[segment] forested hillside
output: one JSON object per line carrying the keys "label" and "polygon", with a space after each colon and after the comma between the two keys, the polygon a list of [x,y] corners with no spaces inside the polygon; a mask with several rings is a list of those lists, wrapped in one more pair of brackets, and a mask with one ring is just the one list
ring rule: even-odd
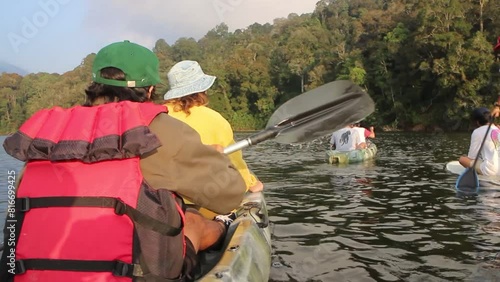
{"label": "forested hillside", "polygon": [[[170,45],[160,38],[153,49],[160,59],[162,78],[167,82],[166,75],[170,67],[182,59],[198,60],[206,72],[218,77],[211,91],[210,105],[227,117],[236,129],[258,129],[265,125],[267,119],[280,104],[300,93],[337,79],[349,79],[365,88],[376,102],[376,112],[367,119],[379,128],[408,130],[416,128],[433,130],[438,127],[447,131],[468,129],[468,114],[474,107],[493,104],[500,91],[500,64],[492,49],[500,33],[500,1],[496,0],[321,0],[311,13],[302,15],[290,14],[287,19],[276,19],[273,24],[254,24],[244,29],[230,32],[225,24],[218,25],[198,41],[191,38],[182,38]],[[14,132],[21,123],[38,109],[56,105],[68,107],[84,102],[84,88],[90,83],[91,65],[95,54],[89,54],[75,69],[63,74],[40,73],[23,76],[5,73],[0,76],[0,133]],[[156,93],[161,98],[169,85],[161,85]]]}

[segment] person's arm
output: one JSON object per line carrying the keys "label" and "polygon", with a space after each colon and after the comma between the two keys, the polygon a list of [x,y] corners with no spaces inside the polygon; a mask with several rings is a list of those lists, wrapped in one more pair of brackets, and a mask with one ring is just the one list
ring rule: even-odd
{"label": "person's arm", "polygon": [[[244,181],[247,186],[247,190],[254,193],[264,190],[264,184],[248,169],[247,168],[250,179],[250,181]],[[220,145],[215,144],[210,146],[214,147],[220,154],[224,153],[224,149],[225,148]],[[251,185],[248,184],[250,183]]]}
{"label": "person's arm", "polygon": [[331,136],[330,141],[330,149],[334,150],[335,148],[335,135],[334,132]]}
{"label": "person's arm", "polygon": [[[241,150],[239,150],[228,155],[232,163],[240,173],[247,187],[247,191],[254,192],[259,192],[263,190],[263,184],[258,179],[250,170],[248,166],[243,157],[243,154]],[[234,133],[230,124],[226,119],[221,116],[220,115],[220,119],[216,120],[218,130],[217,134],[219,139],[219,143],[225,147],[226,147],[235,143],[234,137]]]}
{"label": "person's arm", "polygon": [[372,126],[371,125],[370,130],[366,129],[365,130],[365,137],[370,138],[375,138],[375,136],[374,127]]}
{"label": "person's arm", "polygon": [[264,187],[264,186],[262,182],[256,178],[257,179],[256,183],[252,186],[248,188],[248,192],[249,191],[253,193],[259,192],[263,191]]}
{"label": "person's arm", "polygon": [[491,112],[491,116],[495,118],[499,116],[500,116],[500,94],[497,99],[497,102],[495,102],[493,109]]}
{"label": "person's arm", "polygon": [[365,149],[366,147],[366,143],[364,142],[360,142],[361,140],[359,133],[360,134],[358,130],[352,130],[353,135],[352,135],[356,150],[357,149]]}
{"label": "person's arm", "polygon": [[154,189],[168,189],[177,193],[196,204],[220,214],[226,214],[239,206],[246,190],[246,186],[240,174],[232,164],[227,156],[220,153],[213,146],[203,145],[197,132],[188,125],[165,114],[159,114],[149,126],[152,133],[156,134],[162,144],[156,152],[141,159],[141,168],[145,179]]}
{"label": "person's arm", "polygon": [[371,137],[370,136],[371,133],[368,129],[364,128],[363,128],[363,134],[365,138]]}

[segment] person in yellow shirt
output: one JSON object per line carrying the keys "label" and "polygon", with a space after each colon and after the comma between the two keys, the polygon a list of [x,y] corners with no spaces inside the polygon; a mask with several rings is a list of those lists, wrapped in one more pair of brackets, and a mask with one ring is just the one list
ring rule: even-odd
{"label": "person in yellow shirt", "polygon": [[[202,143],[216,147],[219,151],[235,142],[232,128],[229,122],[218,112],[208,107],[208,100],[207,91],[213,84],[217,77],[205,74],[197,61],[184,60],[174,65],[167,74],[170,88],[164,96],[165,104],[171,116],[188,124],[199,133]],[[254,192],[259,192],[263,190],[263,183],[259,181],[255,175],[251,173],[244,159],[241,151],[236,151],[228,156],[233,164],[240,173],[245,182],[247,187],[247,191]],[[215,214],[203,209],[199,210],[207,217],[211,217]]]}

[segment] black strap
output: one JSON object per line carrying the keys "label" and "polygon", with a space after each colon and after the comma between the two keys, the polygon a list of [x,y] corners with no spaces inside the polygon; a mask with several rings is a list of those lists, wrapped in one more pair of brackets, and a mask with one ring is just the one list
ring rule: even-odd
{"label": "black strap", "polygon": [[178,199],[179,201],[180,199],[180,206],[182,210],[183,213],[185,213],[187,208],[187,204],[185,202],[183,197],[182,197],[178,194],[174,192],[172,192],[176,198],[176,204]]}
{"label": "black strap", "polygon": [[45,259],[26,259],[24,260],[19,260],[14,263],[16,267],[15,272],[16,275],[22,274],[29,270],[44,270],[67,271],[90,272],[111,272],[114,276],[134,278],[135,277],[154,278],[153,281],[172,282],[181,282],[185,281],[184,275],[176,279],[169,279],[144,273],[140,265],[136,264],[129,264],[119,260],[111,261],[102,261],[94,260],[90,261],[84,260],[67,260]]}
{"label": "black strap", "polygon": [[29,270],[52,270],[67,271],[90,272],[111,272],[116,276],[129,277],[131,278],[141,273],[140,266],[133,264],[128,264],[119,260],[113,261],[102,261],[94,260],[90,261],[82,260],[67,260],[45,259],[27,259],[25,260],[20,260],[16,261],[16,274],[22,274]]}
{"label": "black strap", "polygon": [[36,208],[61,207],[91,207],[114,208],[116,215],[127,215],[131,220],[148,228],[163,235],[172,236],[179,235],[183,227],[183,223],[181,220],[181,226],[178,228],[171,226],[154,218],[142,213],[136,209],[117,198],[109,197],[42,197],[38,198],[16,198],[16,209],[22,212],[27,212],[31,209]]}
{"label": "black strap", "polygon": [[185,214],[187,207],[187,206],[183,198],[179,196],[177,197],[181,199],[181,208],[183,213]]}

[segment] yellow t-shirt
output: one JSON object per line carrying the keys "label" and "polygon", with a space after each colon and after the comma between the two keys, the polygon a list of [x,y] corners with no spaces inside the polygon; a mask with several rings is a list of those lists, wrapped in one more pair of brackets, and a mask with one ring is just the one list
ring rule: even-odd
{"label": "yellow t-shirt", "polygon": [[[199,133],[202,143],[208,145],[217,144],[226,147],[234,143],[235,143],[234,138],[233,131],[228,121],[219,113],[205,106],[197,106],[190,108],[191,115],[187,116],[183,111],[174,112],[172,104],[166,103],[165,105],[169,111],[169,115],[188,124]],[[243,159],[243,155],[241,151],[237,151],[227,156],[240,173],[246,184],[248,192],[249,187],[253,186],[257,183],[257,179],[250,171],[246,163]]]}

